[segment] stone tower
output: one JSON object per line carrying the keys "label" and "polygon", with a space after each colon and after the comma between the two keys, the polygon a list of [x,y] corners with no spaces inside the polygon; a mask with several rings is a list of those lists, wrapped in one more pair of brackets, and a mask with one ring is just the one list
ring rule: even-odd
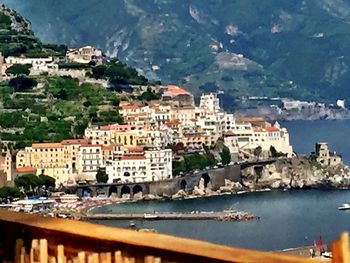
{"label": "stone tower", "polygon": [[330,157],[329,148],[328,143],[322,142],[318,142],[317,144],[316,142],[315,152],[317,157],[321,157],[327,159]]}

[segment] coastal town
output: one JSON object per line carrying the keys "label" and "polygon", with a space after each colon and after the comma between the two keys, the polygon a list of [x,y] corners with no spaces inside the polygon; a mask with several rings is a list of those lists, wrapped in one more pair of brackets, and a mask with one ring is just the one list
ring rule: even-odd
{"label": "coastal town", "polygon": [[[26,147],[11,151],[10,147],[3,147],[0,159],[0,169],[6,179],[5,185],[10,186],[17,185],[25,194],[28,190],[26,183],[19,184],[17,179],[33,178],[51,178],[51,187],[62,190],[74,189],[73,195],[69,195],[51,193],[51,199],[18,200],[9,205],[10,208],[25,211],[40,211],[45,214],[79,218],[94,218],[98,215],[89,214],[90,209],[100,205],[131,200],[175,199],[200,197],[231,193],[239,194],[252,191],[268,191],[272,188],[282,189],[307,187],[318,184],[343,185],[348,181],[348,177],[334,177],[333,181],[327,183],[325,178],[320,176],[303,163],[313,163],[308,159],[296,157],[289,139],[289,132],[277,122],[270,123],[263,117],[241,117],[234,113],[227,112],[221,107],[220,93],[203,93],[196,104],[194,95],[184,88],[173,85],[137,87],[153,94],[161,94],[146,102],[129,98],[119,103],[118,114],[122,117],[122,121],[99,124],[88,123],[81,138],[68,138],[57,142],[36,142]],[[82,76],[80,81],[100,82],[102,90],[109,86],[108,81],[82,77],[88,74],[85,69],[58,70],[58,62],[51,59],[44,59],[17,57],[6,57],[1,65],[4,79],[11,79],[12,75],[6,73],[12,66],[31,64],[30,75],[35,76],[45,73],[49,74],[76,77]],[[68,50],[65,59],[70,62],[88,64],[94,62],[102,65],[108,61],[98,49],[88,46],[78,49]],[[342,165],[341,157],[330,151],[326,143],[319,143],[315,150],[315,162],[327,168]],[[178,215],[170,213],[170,218],[230,218],[230,220],[248,220],[256,217],[246,212],[229,211],[222,214],[203,214]],[[285,172],[284,167],[290,166],[289,160],[294,160],[289,168],[293,175]],[[161,214],[149,214],[150,218],[162,216]],[[27,182],[32,190],[36,187]],[[85,197],[82,201],[76,194]],[[263,169],[255,169],[263,164]],[[225,176],[219,175],[223,169]],[[109,215],[101,215],[105,219]],[[2,141],[4,145],[10,142]],[[214,183],[218,178],[220,183]]]}
{"label": "coastal town", "polygon": [[[139,37],[137,54],[132,54],[132,38],[123,34],[132,30],[125,27],[106,39],[108,47],[91,39],[66,41],[45,43],[35,36],[30,21],[5,4],[12,4],[6,1],[0,5],[0,262],[68,263],[81,262],[149,262],[283,262],[322,262],[347,262],[349,258],[349,235],[344,233],[328,247],[328,243],[346,227],[346,220],[335,220],[346,216],[350,206],[347,195],[350,188],[350,169],[346,164],[348,158],[342,145],[334,143],[334,136],[310,135],[308,128],[293,126],[295,120],[327,120],[350,119],[347,92],[334,92],[312,90],[287,72],[286,76],[278,75],[276,68],[283,67],[283,55],[276,53],[282,60],[271,68],[247,52],[243,46],[249,43],[248,29],[231,23],[225,27],[225,37],[208,34],[212,40],[195,52],[190,48],[206,41],[182,30],[188,39],[183,47],[171,38],[161,46],[172,54],[157,60],[151,50],[141,45],[150,28],[163,36],[172,17],[172,12],[164,13],[167,22],[152,16],[169,4],[144,6],[134,1],[123,1],[118,6],[127,26],[130,14],[144,23]],[[183,2],[191,22],[205,28],[207,23],[224,25],[224,21],[214,19],[214,13],[202,10],[199,3]],[[276,20],[266,34],[283,35],[286,27],[277,25]],[[287,21],[295,16],[282,10],[275,17]],[[57,13],[57,27],[64,27],[61,23],[64,19]],[[247,43],[238,48],[243,33]],[[336,66],[328,76],[338,77]],[[147,9],[160,8],[149,16]],[[261,252],[249,249],[262,249],[276,252]],[[96,1],[94,10],[101,8]],[[147,16],[155,20],[151,24]],[[155,45],[153,38],[148,44]]]}
{"label": "coastal town", "polygon": [[[201,95],[199,105],[195,105],[194,96],[184,89],[171,84],[162,88],[163,92],[161,98],[143,105],[137,101],[121,103],[119,111],[124,120],[122,124],[112,123],[100,126],[90,125],[85,129],[84,137],[76,139],[67,139],[60,142],[34,143],[30,147],[17,151],[14,163],[9,151],[3,153],[0,166],[5,173],[8,184],[18,176],[30,173],[39,175],[43,174],[53,177],[56,181],[56,187],[71,185],[84,181],[93,183],[96,179],[96,174],[99,169],[104,169],[108,176],[108,182],[140,182],[166,180],[173,177],[173,160],[180,161],[184,155],[205,153],[205,148],[214,148],[219,139],[228,148],[233,162],[258,158],[269,158],[271,146],[277,152],[290,156],[294,155],[289,140],[288,131],[277,123],[269,123],[262,117],[241,118],[226,112],[221,107],[217,93],[209,93]],[[71,74],[75,77],[86,74],[84,70],[74,70],[59,72],[58,66],[51,58],[45,59],[14,57],[7,57],[1,65],[3,77],[7,78],[6,69],[16,64],[31,64],[31,74],[35,75],[45,72],[49,74]],[[93,61],[103,64],[105,60],[100,50],[88,46],[81,48],[67,51],[66,59],[79,63],[89,63]],[[253,155],[257,148],[260,150],[259,156]]]}

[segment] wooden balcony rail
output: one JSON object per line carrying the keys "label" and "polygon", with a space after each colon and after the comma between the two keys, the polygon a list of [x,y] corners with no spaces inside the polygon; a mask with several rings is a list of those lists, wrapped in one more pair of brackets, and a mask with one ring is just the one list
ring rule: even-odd
{"label": "wooden balcony rail", "polygon": [[[193,263],[204,262],[270,263],[282,262],[289,263],[312,263],[325,262],[324,260],[293,257],[277,253],[263,252],[222,246],[204,242],[160,234],[139,232],[131,230],[110,227],[72,220],[51,218],[15,212],[0,210],[0,262],[31,263],[86,263],[138,263],[145,262],[149,263],[172,262],[189,262]],[[344,233],[340,239],[332,243],[333,259],[327,262],[341,263],[349,262],[349,245],[348,234]]]}

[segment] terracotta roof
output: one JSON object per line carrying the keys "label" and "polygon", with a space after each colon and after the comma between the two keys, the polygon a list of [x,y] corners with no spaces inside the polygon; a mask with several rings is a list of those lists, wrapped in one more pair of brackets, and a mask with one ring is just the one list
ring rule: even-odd
{"label": "terracotta roof", "polygon": [[89,141],[86,139],[66,139],[68,140],[64,140],[60,143],[63,145],[79,144],[85,144]]}
{"label": "terracotta roof", "polygon": [[120,107],[124,110],[136,109],[140,109],[141,108],[137,105],[131,104],[125,104],[127,105],[123,105]]}
{"label": "terracotta roof", "polygon": [[144,150],[144,148],[142,147],[129,147],[127,148],[129,152],[143,152]]}
{"label": "terracotta roof", "polygon": [[184,89],[174,85],[169,85],[167,86],[167,90],[170,94],[171,93],[175,95],[188,94],[190,94],[189,92]]}
{"label": "terracotta roof", "polygon": [[32,167],[19,167],[15,170],[18,170],[16,171],[22,173],[29,172],[36,172],[37,170],[36,168]]}
{"label": "terracotta roof", "polygon": [[181,124],[181,121],[177,119],[172,119],[167,121],[166,120],[165,125],[176,125]]}
{"label": "terracotta roof", "polygon": [[60,143],[34,143],[36,144],[32,144],[32,148],[61,148],[62,146],[62,144]]}
{"label": "terracotta roof", "polygon": [[121,157],[121,160],[142,160],[146,159],[146,157],[142,155],[125,155]]}
{"label": "terracotta roof", "polygon": [[113,145],[109,145],[107,146],[102,146],[103,151],[104,150],[109,151],[113,150]]}
{"label": "terracotta roof", "polygon": [[269,126],[271,127],[267,127],[265,128],[267,132],[268,130],[268,132],[281,131],[279,129],[273,126]]}

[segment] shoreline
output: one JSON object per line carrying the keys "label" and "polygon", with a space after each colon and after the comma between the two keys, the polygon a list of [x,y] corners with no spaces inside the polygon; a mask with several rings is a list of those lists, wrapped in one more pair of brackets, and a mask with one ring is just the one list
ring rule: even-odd
{"label": "shoreline", "polygon": [[[93,215],[96,213],[91,213],[94,209],[110,205],[115,205],[129,203],[134,203],[138,202],[140,203],[144,202],[157,201],[161,202],[168,201],[179,201],[195,199],[200,199],[216,197],[224,196],[228,195],[239,196],[247,194],[261,193],[268,192],[284,192],[291,191],[296,192],[302,190],[308,190],[331,191],[343,191],[350,190],[350,187],[344,188],[340,188],[328,187],[330,188],[322,187],[317,188],[305,188],[301,189],[297,188],[285,189],[287,188],[281,189],[266,189],[251,191],[240,191],[235,193],[227,192],[222,193],[210,194],[203,196],[189,196],[180,198],[172,199],[166,198],[146,199],[140,199],[134,200],[132,199],[111,201],[110,199],[105,199],[105,202],[102,202],[97,205],[91,205],[84,209],[83,214],[86,216]],[[97,214],[105,214],[100,212]],[[146,213],[148,212],[143,212]]]}

